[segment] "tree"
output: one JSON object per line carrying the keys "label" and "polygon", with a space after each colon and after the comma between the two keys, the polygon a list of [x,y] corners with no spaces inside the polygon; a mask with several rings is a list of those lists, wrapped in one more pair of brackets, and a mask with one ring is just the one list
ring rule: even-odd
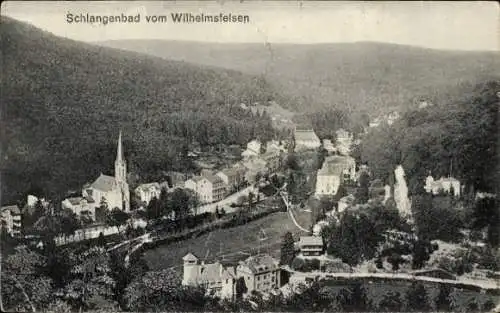
{"label": "tree", "polygon": [[82,249],[73,251],[72,256],[72,265],[70,270],[71,276],[70,282],[66,285],[62,291],[63,298],[74,308],[81,310],[90,310],[94,309],[98,306],[113,307],[117,307],[113,299],[113,289],[115,282],[110,275],[110,256],[103,247],[92,247],[89,249]]}
{"label": "tree", "polygon": [[286,232],[283,238],[281,246],[280,260],[280,264],[285,265],[291,265],[293,260],[295,257],[295,253],[294,240],[292,235],[291,232]]}
{"label": "tree", "polygon": [[82,211],[80,215],[80,222],[82,227],[85,227],[92,224],[93,222],[92,215],[91,217],[91,212],[87,210],[83,211]]}
{"label": "tree", "polygon": [[204,289],[196,287],[182,286],[180,279],[173,270],[163,270],[156,272],[147,272],[143,275],[138,276],[125,288],[124,297],[124,306],[126,310],[133,311],[196,311],[203,310],[209,301]]}
{"label": "tree", "polygon": [[118,232],[120,232],[120,226],[122,226],[126,224],[130,217],[131,216],[127,213],[123,211],[118,208],[115,208],[108,214],[107,219],[107,225],[117,227]]}
{"label": "tree", "polygon": [[23,311],[30,310],[34,312],[43,308],[53,299],[52,280],[44,274],[43,270],[47,263],[47,259],[41,255],[23,246],[15,248],[15,253],[2,260],[2,286],[1,290],[2,296],[2,303],[5,309],[15,311]]}
{"label": "tree", "polygon": [[147,215],[149,219],[156,219],[160,217],[162,212],[161,213],[160,202],[157,197],[153,197],[148,204],[146,208]]}
{"label": "tree", "polygon": [[106,240],[103,233],[101,232],[100,231],[99,236],[97,240],[97,246],[105,247],[106,245]]}
{"label": "tree", "polygon": [[356,190],[356,196],[355,194],[356,202],[362,204],[363,204],[369,201],[369,176],[366,172],[362,172],[359,179],[359,186]]}
{"label": "tree", "polygon": [[404,263],[404,260],[401,255],[397,253],[392,253],[387,259],[387,260],[392,266],[392,270],[394,271],[398,271],[400,266],[400,264]]}

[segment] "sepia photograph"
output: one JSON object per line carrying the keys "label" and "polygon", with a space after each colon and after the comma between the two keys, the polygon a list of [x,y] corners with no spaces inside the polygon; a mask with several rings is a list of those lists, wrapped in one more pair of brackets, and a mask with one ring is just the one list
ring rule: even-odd
{"label": "sepia photograph", "polygon": [[500,5],[495,1],[240,1],[2,1],[0,27],[0,311],[7,312],[477,312],[500,313]]}

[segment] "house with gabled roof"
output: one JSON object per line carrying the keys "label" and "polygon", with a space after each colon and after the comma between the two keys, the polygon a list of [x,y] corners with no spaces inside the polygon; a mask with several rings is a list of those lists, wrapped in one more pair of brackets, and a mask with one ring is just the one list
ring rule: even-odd
{"label": "house with gabled roof", "polygon": [[183,274],[182,285],[187,286],[200,286],[206,289],[208,294],[212,294],[222,298],[231,299],[236,295],[236,274],[233,267],[226,267],[219,262],[205,264],[205,261],[200,261],[198,257],[191,253],[189,253],[183,257]]}
{"label": "house with gabled roof", "polygon": [[17,205],[9,205],[1,207],[0,212],[0,220],[1,222],[0,227],[5,229],[7,233],[13,236],[17,236],[21,234],[22,220],[21,211]]}
{"label": "house with gabled roof", "polygon": [[216,202],[221,200],[225,198],[226,192],[226,185],[222,179],[218,176],[208,172],[205,172],[201,175],[195,176],[189,179],[185,183],[185,188],[193,190],[198,197],[199,201],[203,203],[209,203]]}
{"label": "house with gabled roof", "polygon": [[269,292],[280,287],[280,272],[279,261],[266,254],[251,256],[244,261],[240,261],[236,269],[236,273],[239,279],[241,277],[245,284],[247,293],[251,293],[252,291]]}
{"label": "house with gabled roof", "polygon": [[316,134],[313,129],[295,129],[294,132],[294,137],[295,151],[297,151],[315,149],[319,148],[321,146],[321,142],[319,138]]}
{"label": "house with gabled roof", "polygon": [[251,256],[244,261],[240,261],[236,268],[231,266],[226,266],[218,261],[207,264],[192,253],[188,253],[183,258],[183,277],[182,284],[186,286],[201,286],[206,288],[207,292],[220,296],[222,298],[233,298],[236,294],[236,286],[239,281],[244,284],[245,293],[249,294],[254,291],[266,293],[276,290],[280,287],[280,273],[279,261],[266,254]]}

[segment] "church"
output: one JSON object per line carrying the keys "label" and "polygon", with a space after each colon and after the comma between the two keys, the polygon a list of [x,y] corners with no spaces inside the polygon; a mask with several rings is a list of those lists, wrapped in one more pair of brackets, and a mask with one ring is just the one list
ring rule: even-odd
{"label": "church", "polygon": [[127,168],[122,145],[122,136],[120,131],[117,146],[117,154],[115,162],[115,171],[114,176],[109,176],[101,173],[97,179],[93,182],[84,186],[82,190],[82,196],[78,197],[65,199],[62,203],[63,208],[67,208],[79,215],[86,211],[95,219],[95,209],[103,204],[110,210],[117,208],[126,212],[130,212],[130,197],[129,186],[126,179],[127,175]]}

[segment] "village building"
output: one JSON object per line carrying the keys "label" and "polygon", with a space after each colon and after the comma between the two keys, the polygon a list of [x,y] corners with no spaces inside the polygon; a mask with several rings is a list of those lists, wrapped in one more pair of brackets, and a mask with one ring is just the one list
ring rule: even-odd
{"label": "village building", "polygon": [[183,257],[183,274],[182,285],[187,286],[201,286],[205,288],[208,294],[213,294],[222,298],[229,299],[233,299],[236,293],[236,275],[234,267],[224,267],[221,263],[217,262],[210,264],[206,264],[191,253],[189,253]]}
{"label": "village building", "polygon": [[336,194],[341,183],[347,179],[354,180],[356,176],[355,161],[352,157],[346,156],[331,156],[326,158],[321,169],[318,171],[317,175],[315,195],[317,196],[330,195],[334,195]]}
{"label": "village building", "polygon": [[196,176],[190,179],[185,182],[185,188],[193,190],[198,197],[201,203],[209,203],[216,202],[221,200],[225,197],[226,193],[226,186],[223,180],[218,176],[207,173],[204,173],[204,175]]}
{"label": "village building", "polygon": [[301,236],[299,240],[298,245],[300,250],[301,256],[307,257],[310,256],[319,256],[323,254],[324,249],[324,245],[323,240],[321,236]]}
{"label": "village building", "polygon": [[426,179],[425,188],[426,192],[436,195],[442,192],[450,194],[452,193],[455,196],[460,196],[461,189],[461,185],[459,181],[452,177],[442,177],[438,180],[434,180],[434,179],[430,174]]}
{"label": "village building", "polygon": [[135,193],[139,199],[146,207],[153,198],[159,199],[161,193],[162,187],[159,182],[154,182],[152,183],[142,184],[138,186],[135,190]]}
{"label": "village building", "polygon": [[355,201],[355,198],[352,194],[344,197],[343,197],[338,201],[337,206],[337,212],[342,212],[349,207],[353,205]]}
{"label": "village building", "polygon": [[222,179],[222,180],[227,187],[226,188],[227,193],[231,193],[238,189],[245,181],[245,170],[244,168],[236,167],[232,167],[234,168],[230,168],[224,169],[216,173],[217,176]]}
{"label": "village building", "polygon": [[246,159],[259,156],[261,151],[261,142],[258,140],[252,140],[247,144],[247,148],[246,150],[242,152],[242,156],[245,160]]}
{"label": "village building", "polygon": [[181,188],[185,188],[184,184],[187,179],[187,175],[186,174],[181,172],[170,171],[165,173],[166,175],[169,189]]}
{"label": "village building", "polygon": [[329,139],[324,139],[323,142],[323,149],[324,149],[329,153],[335,153],[336,151],[336,149],[333,144],[331,140]]}
{"label": "village building", "polygon": [[250,294],[253,290],[265,293],[270,292],[280,287],[280,269],[278,261],[268,255],[263,255],[251,256],[244,261],[240,261],[237,267],[225,266],[219,262],[207,264],[203,261],[200,261],[193,253],[188,253],[183,259],[183,274],[182,285],[187,286],[202,286],[206,288],[207,292],[226,299],[233,299],[236,295],[236,283],[240,279],[244,282],[246,289],[246,294]]}
{"label": "village building", "polygon": [[336,131],[336,137],[337,135],[336,141],[336,145],[337,151],[341,154],[345,155],[349,155],[350,151],[351,151],[351,147],[353,140],[353,135],[347,131],[343,129],[340,129]]}
{"label": "village building", "polygon": [[18,236],[21,234],[22,226],[22,217],[20,209],[17,205],[10,205],[1,207],[0,212],[0,216],[1,220],[0,227],[6,231],[6,232],[12,236]]}
{"label": "village building", "polygon": [[257,176],[261,176],[266,174],[267,172],[268,174],[267,162],[260,158],[253,158],[255,159],[250,159],[243,162],[242,164],[246,170],[245,176],[245,180],[250,183],[255,183],[256,181]]}
{"label": "village building", "polygon": [[271,140],[266,143],[266,152],[286,152],[287,150],[285,144],[284,144],[277,140]]}
{"label": "village building", "polygon": [[306,129],[298,130],[300,129],[295,129],[294,133],[294,137],[295,151],[307,150],[316,149],[320,147],[321,146],[321,142],[319,138],[316,134],[313,129]]}
{"label": "village building", "polygon": [[63,208],[67,208],[72,210],[78,215],[85,211],[90,211],[95,218],[95,208],[105,205],[110,210],[117,208],[126,212],[130,211],[130,197],[129,186],[127,182],[127,168],[122,146],[122,136],[120,131],[117,146],[117,154],[115,162],[115,176],[110,176],[102,174],[92,183],[85,185],[83,188],[81,197],[77,197],[65,199],[62,203]]}
{"label": "village building", "polygon": [[63,209],[67,209],[70,210],[78,216],[85,214],[89,215],[95,221],[95,210],[99,205],[95,203],[94,199],[90,197],[71,197],[66,199],[62,201],[61,205]]}
{"label": "village building", "polygon": [[396,120],[400,118],[400,114],[396,111],[394,111],[390,113],[386,116],[386,118],[388,125],[392,125]]}
{"label": "village building", "polygon": [[283,164],[283,157],[281,152],[279,151],[268,151],[261,156],[262,160],[264,160],[266,164],[268,171],[272,173],[275,172],[281,168]]}
{"label": "village building", "polygon": [[377,117],[378,118],[376,118],[373,120],[369,122],[369,127],[372,128],[380,126],[381,120],[381,119]]}
{"label": "village building", "polygon": [[261,255],[251,256],[244,261],[240,261],[236,269],[237,277],[242,278],[245,283],[247,293],[254,291],[262,292],[266,293],[280,287],[280,272],[279,261],[266,254]]}

